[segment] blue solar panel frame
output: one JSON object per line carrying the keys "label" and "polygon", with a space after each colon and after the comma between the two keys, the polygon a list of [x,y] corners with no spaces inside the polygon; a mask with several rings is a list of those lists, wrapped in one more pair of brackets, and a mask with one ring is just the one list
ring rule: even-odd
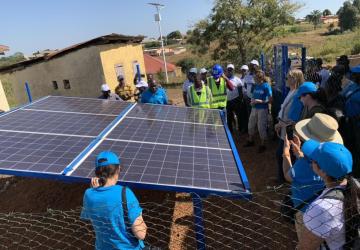
{"label": "blue solar panel frame", "polygon": [[[218,113],[232,151],[240,178],[245,189],[240,192],[224,192],[215,190],[189,187],[184,187],[157,185],[146,183],[138,183],[123,181],[119,181],[120,184],[125,184],[131,187],[169,191],[184,192],[195,192],[201,195],[218,194],[218,195],[249,199],[251,196],[250,186],[244,169],[239,156],[234,142],[226,123],[224,112],[215,110]],[[95,138],[93,140],[64,170],[61,175],[48,173],[21,172],[8,169],[9,170],[0,169],[0,172],[7,174],[12,174],[20,176],[36,177],[50,179],[74,182],[88,182],[90,178],[85,177],[66,175],[73,170],[74,166],[85,159],[92,151],[98,147],[109,133],[125,118],[133,118],[128,114],[131,110],[136,108],[137,104],[130,105],[122,112]],[[31,110],[36,110],[31,107],[31,103],[0,115],[1,117],[20,109]],[[43,100],[50,99],[53,97],[45,97],[32,103],[37,103]],[[218,121],[212,115],[211,119],[218,125]],[[107,115],[115,117],[114,113]],[[195,123],[198,121],[194,120],[191,122]],[[192,119],[197,119],[196,117],[192,117]],[[150,106],[153,104],[145,104]]]}

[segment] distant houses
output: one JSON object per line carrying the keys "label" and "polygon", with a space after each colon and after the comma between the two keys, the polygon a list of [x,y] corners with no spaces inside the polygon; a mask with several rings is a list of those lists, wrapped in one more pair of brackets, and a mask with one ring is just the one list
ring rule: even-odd
{"label": "distant houses", "polygon": [[9,51],[9,47],[4,45],[0,45],[0,55],[4,55],[6,51]]}
{"label": "distant houses", "polygon": [[[165,65],[163,60],[159,58],[148,55],[149,54],[144,53],[144,58],[146,73],[147,75],[151,74],[155,76],[156,78],[156,74],[161,72],[165,72]],[[181,68],[171,63],[166,63],[167,67],[168,76],[171,77],[178,77],[182,75]]]}
{"label": "distant houses", "polygon": [[[85,97],[96,97],[100,95],[100,84],[107,83],[113,91],[117,84],[117,76],[122,75],[130,86],[134,87],[133,82],[134,76],[137,71],[137,64],[140,68],[141,73],[145,73],[145,66],[142,45],[143,36],[128,36],[117,34],[101,36],[57,51],[43,51],[36,53],[31,59],[0,68],[0,87],[4,88],[5,98],[5,102],[11,107],[26,103],[28,101],[24,87],[24,83],[28,81],[34,99],[48,95],[78,96]],[[1,104],[0,109],[6,109],[6,105]]]}

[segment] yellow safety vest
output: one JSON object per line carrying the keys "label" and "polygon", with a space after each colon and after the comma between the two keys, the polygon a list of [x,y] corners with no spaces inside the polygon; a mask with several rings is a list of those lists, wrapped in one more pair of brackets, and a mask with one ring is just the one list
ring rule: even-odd
{"label": "yellow safety vest", "polygon": [[201,94],[200,96],[196,93],[194,85],[193,84],[190,88],[190,97],[191,101],[190,105],[193,107],[204,108],[210,108],[210,103],[208,97],[208,91],[206,86],[203,86],[201,90]]}
{"label": "yellow safety vest", "polygon": [[221,76],[220,80],[220,84],[219,87],[216,85],[215,80],[213,77],[209,77],[208,80],[209,87],[212,93],[213,99],[211,104],[211,108],[215,108],[213,109],[220,108],[225,108],[227,103],[227,96],[226,85],[225,81]]}

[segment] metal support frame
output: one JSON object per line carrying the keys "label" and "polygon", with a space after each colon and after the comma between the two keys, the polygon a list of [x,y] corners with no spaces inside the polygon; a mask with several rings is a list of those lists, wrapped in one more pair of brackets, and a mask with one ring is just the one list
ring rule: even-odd
{"label": "metal support frame", "polygon": [[[296,48],[301,49],[301,69],[305,74],[306,66],[306,48],[301,44],[279,44],[274,46],[274,63],[275,73],[274,71],[276,85],[281,88],[281,90],[283,94],[284,99],[287,94],[288,90],[286,87],[286,77],[289,70],[288,62],[288,53],[289,47],[292,48]],[[281,65],[278,65],[278,58],[280,55],[280,48],[281,50]]]}
{"label": "metal support frame", "polygon": [[282,89],[283,97],[285,97],[286,96],[288,91],[287,92],[286,83],[286,78],[288,71],[288,46],[284,45],[282,45],[282,60],[281,75],[281,79]]}
{"label": "metal support frame", "polygon": [[305,47],[303,47],[301,52],[302,54],[302,63],[301,68],[303,73],[305,74],[306,66],[306,57],[307,51]]}
{"label": "metal support frame", "polygon": [[202,198],[201,196],[195,193],[192,193],[193,208],[194,212],[195,230],[195,235],[196,239],[197,247],[198,250],[204,250],[206,249],[205,238],[204,224],[203,217]]}
{"label": "metal support frame", "polygon": [[260,61],[262,70],[264,73],[266,68],[265,61],[265,56],[263,52],[261,52]]}
{"label": "metal support frame", "polygon": [[141,79],[141,75],[140,66],[138,63],[136,66],[138,80],[140,83]]}
{"label": "metal support frame", "polygon": [[29,102],[30,103],[32,103],[32,97],[30,89],[28,82],[25,82],[25,87],[27,94]]}

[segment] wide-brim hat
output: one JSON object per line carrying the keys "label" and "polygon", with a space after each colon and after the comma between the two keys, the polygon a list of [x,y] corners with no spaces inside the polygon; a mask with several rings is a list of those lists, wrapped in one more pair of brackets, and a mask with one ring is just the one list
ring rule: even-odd
{"label": "wide-brim hat", "polygon": [[337,130],[338,128],[338,124],[336,120],[332,117],[328,115],[321,113],[317,113],[310,119],[305,119],[299,122],[295,125],[295,129],[297,133],[300,137],[306,141],[312,139],[322,142],[333,142],[343,144],[343,140],[340,134]]}

